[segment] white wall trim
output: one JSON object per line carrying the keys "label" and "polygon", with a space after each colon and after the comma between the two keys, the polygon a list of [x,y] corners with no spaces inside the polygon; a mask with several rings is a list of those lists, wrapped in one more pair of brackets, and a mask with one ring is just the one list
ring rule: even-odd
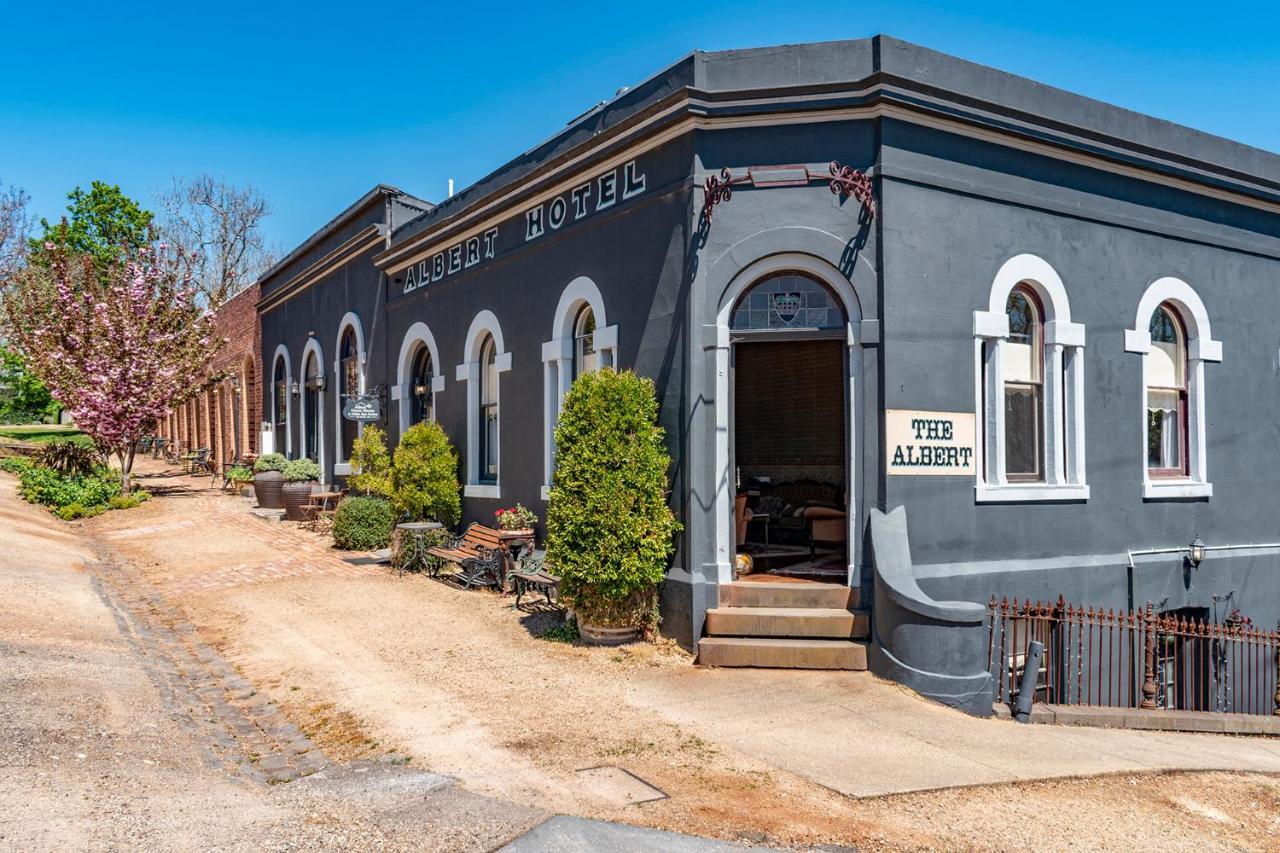
{"label": "white wall trim", "polygon": [[[978,501],[1035,500],[1086,500],[1085,423],[1083,384],[1083,351],[1086,337],[1084,325],[1072,321],[1068,294],[1059,274],[1045,259],[1025,252],[1004,261],[993,279],[987,310],[974,310],[973,323],[975,342],[976,481],[975,492]],[[1005,344],[1010,332],[1005,306],[1013,289],[1023,283],[1037,293],[1044,315],[1043,365],[1043,482],[1031,484],[1008,484],[1005,461],[1003,365]]]}
{"label": "white wall trim", "polygon": [[[1143,478],[1143,497],[1149,499],[1208,498],[1212,496],[1212,486],[1207,477],[1206,403],[1204,365],[1206,361],[1220,362],[1222,358],[1222,343],[1212,339],[1208,313],[1198,294],[1186,281],[1173,277],[1162,277],[1152,282],[1141,297],[1133,328],[1125,330],[1125,351],[1142,355],[1141,382],[1138,395],[1143,439],[1137,451]],[[1148,468],[1147,451],[1149,427],[1147,413],[1148,355],[1151,349],[1150,322],[1155,309],[1166,302],[1172,304],[1186,328],[1188,355],[1187,395],[1188,467],[1189,476],[1184,479],[1151,478]]]}
{"label": "white wall trim", "polygon": [[[299,412],[301,451],[305,456],[305,439],[307,428],[305,400],[308,358],[315,358],[319,376],[325,376],[326,368],[321,345],[316,338],[310,337],[304,349],[301,364],[299,383],[300,387]],[[328,384],[326,380],[326,390],[320,390],[317,396],[317,460],[321,470],[321,483],[327,482],[325,440],[326,440],[325,417],[326,393]]]}
{"label": "white wall trim", "polygon": [[555,462],[554,431],[564,399],[573,380],[573,363],[576,343],[574,326],[579,312],[585,304],[591,308],[596,324],[593,341],[601,366],[617,367],[618,326],[608,326],[604,300],[593,279],[580,275],[569,282],[559,298],[553,321],[551,338],[542,345],[544,400],[543,436],[544,478],[542,488],[545,497],[550,488]]}
{"label": "white wall trim", "polygon": [[465,361],[455,367],[455,379],[466,385],[466,483],[464,487],[464,497],[499,497],[502,474],[502,431],[504,420],[502,413],[500,378],[495,390],[498,409],[498,440],[497,455],[498,465],[497,484],[479,484],[479,404],[481,367],[479,362],[481,346],[487,334],[493,338],[496,352],[495,365],[499,376],[512,368],[512,354],[506,351],[499,322],[492,311],[484,309],[475,316],[468,330],[464,347]]}
{"label": "white wall trim", "polygon": [[797,271],[812,276],[832,289],[840,300],[846,314],[847,377],[846,382],[847,457],[846,461],[849,564],[847,568],[848,582],[858,583],[861,534],[858,524],[861,496],[859,486],[861,448],[857,428],[861,399],[862,351],[860,343],[862,312],[859,300],[849,279],[830,263],[814,255],[799,253],[784,253],[760,258],[740,268],[721,295],[714,328],[705,330],[715,348],[714,459],[713,479],[716,484],[714,522],[718,583],[732,582],[736,537],[731,523],[734,479],[730,454],[730,431],[732,420],[732,398],[730,361],[731,343],[730,327],[732,311],[740,297],[760,280],[774,273]]}
{"label": "white wall trim", "polygon": [[[432,395],[443,392],[445,385],[445,378],[437,344],[431,331],[424,322],[419,321],[412,324],[405,334],[398,356],[396,385],[391,390],[392,398],[398,402],[399,429],[402,435],[409,427],[412,405],[410,389],[412,362],[420,345],[426,347],[430,356],[434,372],[432,383]],[[433,405],[433,420],[435,410]]]}
{"label": "white wall trim", "polygon": [[288,457],[292,457],[292,405],[290,389],[292,384],[292,372],[290,354],[286,345],[282,343],[276,349],[271,361],[271,373],[270,382],[272,390],[271,399],[272,404],[270,422],[274,431],[276,427],[275,420],[278,403],[276,398],[275,367],[282,356],[285,363],[285,391],[286,399],[285,404],[286,418],[284,427],[285,435],[283,445],[283,450],[279,450],[280,440],[277,435],[273,441],[274,452],[281,452]]}
{"label": "white wall trim", "polygon": [[[342,395],[344,391],[340,369],[342,339],[348,327],[354,329],[356,340],[358,375],[358,393],[365,394],[366,352],[365,338],[359,316],[354,312],[347,312],[339,323],[335,343],[333,369],[334,381],[333,385],[334,411],[335,464],[341,464],[346,462],[343,452],[342,441]],[[363,432],[363,422],[357,422],[357,435]]]}

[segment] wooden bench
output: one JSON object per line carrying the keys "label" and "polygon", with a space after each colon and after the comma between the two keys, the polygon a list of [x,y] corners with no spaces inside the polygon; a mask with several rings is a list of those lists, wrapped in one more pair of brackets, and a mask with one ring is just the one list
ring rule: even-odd
{"label": "wooden bench", "polygon": [[522,595],[532,592],[541,592],[545,596],[548,605],[556,604],[553,597],[557,597],[561,578],[546,571],[544,558],[531,556],[524,559],[518,568],[510,572],[508,576],[511,581],[516,596],[515,607],[519,609]]}
{"label": "wooden bench", "polygon": [[458,579],[466,589],[475,586],[494,586],[500,583],[503,557],[500,532],[473,522],[461,537],[452,538],[443,545],[431,548],[427,553],[444,561],[456,564],[459,568]]}

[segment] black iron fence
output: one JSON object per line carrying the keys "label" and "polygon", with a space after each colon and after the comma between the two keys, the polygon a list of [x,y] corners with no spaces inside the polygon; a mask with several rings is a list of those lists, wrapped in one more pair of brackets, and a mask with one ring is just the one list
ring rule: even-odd
{"label": "black iron fence", "polygon": [[1044,647],[1035,681],[1035,701],[1056,704],[1280,715],[1280,631],[1262,631],[1236,611],[1220,622],[1184,613],[1157,613],[1149,602],[1144,610],[1128,611],[1075,606],[1060,599],[1055,603],[992,599],[990,603],[990,668],[996,684],[996,702],[1011,702],[1020,687],[1031,641],[1039,641]]}

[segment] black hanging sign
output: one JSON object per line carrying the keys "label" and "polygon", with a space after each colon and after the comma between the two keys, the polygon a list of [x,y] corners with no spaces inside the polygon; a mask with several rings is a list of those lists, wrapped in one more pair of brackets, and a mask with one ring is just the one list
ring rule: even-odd
{"label": "black hanging sign", "polygon": [[382,415],[381,396],[376,394],[366,394],[364,395],[344,395],[345,400],[342,412],[344,418],[348,420],[365,422],[382,421]]}

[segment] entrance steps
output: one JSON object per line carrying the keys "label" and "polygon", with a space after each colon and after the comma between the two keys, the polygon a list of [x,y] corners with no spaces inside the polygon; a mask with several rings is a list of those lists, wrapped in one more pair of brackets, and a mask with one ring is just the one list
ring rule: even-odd
{"label": "entrance steps", "polygon": [[698,664],[709,666],[860,670],[867,669],[866,642],[870,632],[869,612],[859,609],[859,591],[840,584],[764,582],[750,581],[720,585],[720,605],[706,612],[706,635],[698,645]]}

